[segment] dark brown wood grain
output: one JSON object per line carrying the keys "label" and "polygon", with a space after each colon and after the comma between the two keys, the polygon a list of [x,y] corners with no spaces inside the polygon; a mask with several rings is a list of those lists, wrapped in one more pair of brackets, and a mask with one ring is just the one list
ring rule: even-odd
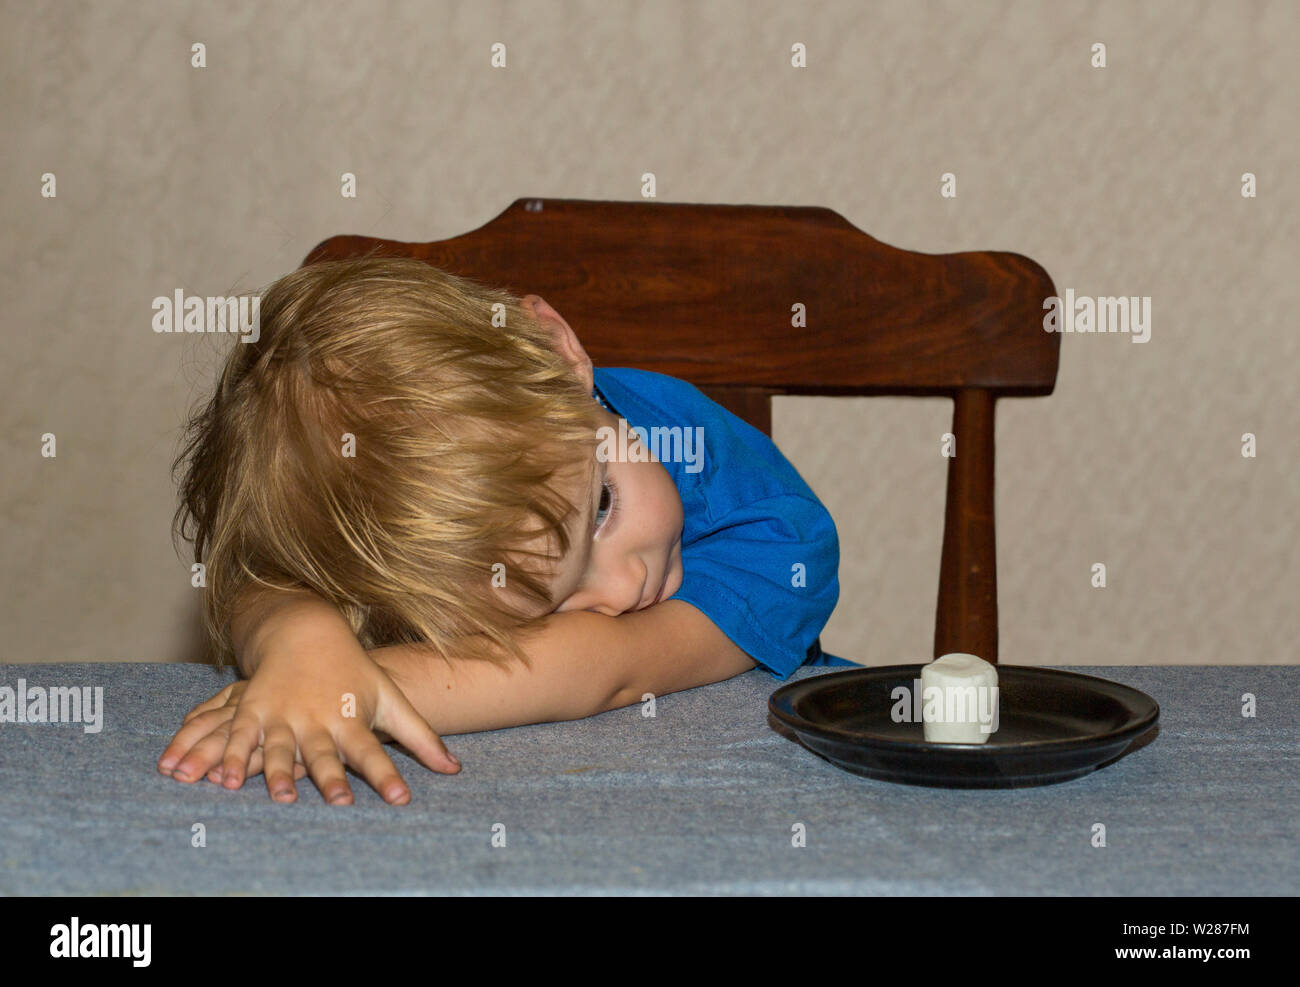
{"label": "dark brown wood grain", "polygon": [[303,263],[370,255],[416,257],[445,270],[524,294],[538,293],[565,316],[597,366],[642,368],[687,380],[768,435],[773,394],[952,395],[957,454],[950,463],[934,654],[963,651],[997,662],[996,554],[993,516],[995,400],[1001,396],[1048,395],[1055,388],[1060,335],[1043,330],[1043,300],[1057,293],[1041,266],[1019,254],[997,251],[925,254],[884,245],[827,208],[538,199],[520,199],[483,227],[449,240],[409,243],[358,236],[334,236],[317,246]]}
{"label": "dark brown wood grain", "polygon": [[998,647],[994,505],[994,395],[985,389],[963,389],[955,394],[952,432],[955,438],[955,457],[949,460],[945,520],[935,638],[935,657],[954,652],[970,653],[995,663]]}

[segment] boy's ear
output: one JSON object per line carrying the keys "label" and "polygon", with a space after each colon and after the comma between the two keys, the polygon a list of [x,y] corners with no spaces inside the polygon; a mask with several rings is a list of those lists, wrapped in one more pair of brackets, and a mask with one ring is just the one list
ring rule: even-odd
{"label": "boy's ear", "polygon": [[536,293],[523,296],[522,303],[533,311],[541,323],[549,330],[556,349],[580,377],[589,393],[594,387],[594,375],[592,362],[573,330],[558,312]]}

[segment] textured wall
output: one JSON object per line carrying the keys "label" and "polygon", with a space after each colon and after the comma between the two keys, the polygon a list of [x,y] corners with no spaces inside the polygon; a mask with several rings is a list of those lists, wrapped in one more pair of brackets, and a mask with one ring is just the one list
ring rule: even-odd
{"label": "textured wall", "polygon": [[[423,241],[474,229],[521,195],[635,200],[643,171],[656,173],[660,201],[826,205],[882,241],[923,252],[1010,249],[1041,262],[1063,293],[1151,296],[1151,341],[1139,345],[1123,334],[1064,337],[1055,395],[998,402],[998,498],[1002,660],[1011,663],[1294,663],[1300,582],[1290,554],[1297,543],[1296,197],[1299,10],[1293,2],[1197,3],[475,3],[137,5],[118,3],[3,4],[4,332],[0,595],[4,661],[194,660],[198,599],[168,534],[176,493],[169,472],[186,406],[206,393],[225,337],[154,334],[149,303],[156,294],[252,291],[293,268],[318,241],[339,231]],[[932,645],[950,404],[942,399],[777,399],[775,437],[834,513],[842,535],[842,601],[823,638],[829,650],[872,664],[925,659]],[[339,174],[358,175],[358,198],[340,197]],[[492,43],[507,44],[508,69],[489,67]],[[207,68],[190,67],[190,45],[207,45]],[[1258,197],[1240,195],[1242,173],[1258,175]],[[1258,457],[1242,458],[1242,433],[1258,435]],[[1108,566],[1106,589],[1089,585],[1094,562]],[[808,67],[790,67],[793,43],[807,45]],[[940,197],[944,172],[957,175],[957,198]],[[39,454],[44,432],[57,434],[57,458]],[[1090,66],[1093,43],[1107,44],[1107,67]],[[41,197],[41,175],[56,174],[57,198]]]}

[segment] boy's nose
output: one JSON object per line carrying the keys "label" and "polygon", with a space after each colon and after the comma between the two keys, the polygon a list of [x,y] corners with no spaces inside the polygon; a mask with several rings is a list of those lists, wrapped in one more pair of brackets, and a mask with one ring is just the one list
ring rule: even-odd
{"label": "boy's nose", "polygon": [[631,567],[615,578],[607,578],[594,584],[580,593],[575,601],[581,609],[593,610],[611,616],[616,616],[638,609],[646,588],[647,570],[643,567]]}
{"label": "boy's nose", "polygon": [[625,593],[615,594],[603,594],[595,606],[588,608],[593,609],[611,616],[617,616],[637,609],[642,595],[634,591]]}

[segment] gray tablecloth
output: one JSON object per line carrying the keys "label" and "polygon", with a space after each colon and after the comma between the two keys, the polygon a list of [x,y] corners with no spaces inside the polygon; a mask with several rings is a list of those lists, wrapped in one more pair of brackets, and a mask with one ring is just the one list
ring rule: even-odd
{"label": "gray tablecloth", "polygon": [[[259,775],[233,793],[203,781],[188,786],[157,774],[156,761],[187,710],[234,676],[204,665],[158,664],[0,665],[0,687],[103,686],[103,729],[88,733],[83,724],[0,724],[0,892],[7,894],[781,894],[1290,895],[1300,890],[1300,733],[1297,722],[1300,667],[1072,667],[1142,689],[1162,705],[1156,738],[1099,771],[1060,785],[1018,790],[942,790],[890,784],[845,773],[773,729],[765,705],[777,682],[758,670],[716,685],[659,698],[653,719],[634,706],[580,721],[459,736],[448,742],[465,767],[459,776],[438,776],[390,747],[414,797],[408,807],[388,807],[359,776],[349,776],[356,798],[353,807],[327,807],[309,778],[299,782],[297,803],[273,804]],[[1243,692],[1257,696],[1257,717],[1241,716]],[[1096,823],[1105,824],[1106,847],[1091,845]],[[791,845],[796,823],[806,830],[806,846]],[[191,846],[196,823],[205,831],[206,847]],[[505,846],[492,846],[496,825],[504,828]]]}

